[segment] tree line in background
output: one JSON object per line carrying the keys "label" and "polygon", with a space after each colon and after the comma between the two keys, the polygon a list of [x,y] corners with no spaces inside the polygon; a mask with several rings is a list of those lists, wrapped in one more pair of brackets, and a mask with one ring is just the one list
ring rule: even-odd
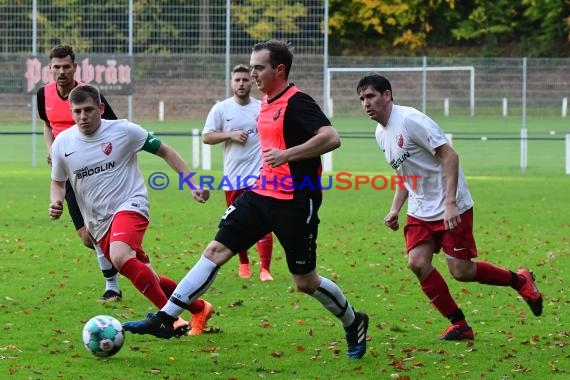
{"label": "tree line in background", "polygon": [[[570,57],[570,0],[366,0],[329,0],[329,55],[382,55],[495,56]],[[191,4],[186,0],[134,0],[134,53],[214,53],[225,46],[225,23],[214,23],[213,11],[225,8],[225,0],[194,0]],[[97,53],[127,53],[127,8],[124,3],[113,0],[88,1],[82,0],[42,0],[38,6],[38,52],[45,52],[59,40],[64,29],[66,41],[75,45],[78,51]],[[232,33],[249,46],[257,41],[277,36],[284,37],[318,32],[316,24],[306,21],[315,15],[315,0],[232,0]],[[7,53],[29,52],[31,36],[31,14],[29,0],[0,0],[0,52]]]}
{"label": "tree line in background", "polygon": [[389,1],[375,0],[330,0],[331,55],[441,55],[560,57],[570,57],[570,0],[393,0]]}

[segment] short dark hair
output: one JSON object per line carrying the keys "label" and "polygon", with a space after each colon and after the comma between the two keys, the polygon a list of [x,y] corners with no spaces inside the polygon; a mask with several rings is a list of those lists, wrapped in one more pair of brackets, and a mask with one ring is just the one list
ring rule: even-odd
{"label": "short dark hair", "polygon": [[99,90],[94,86],[87,84],[80,84],[71,91],[69,95],[69,103],[74,104],[85,102],[89,98],[93,100],[97,105],[101,104],[101,98]]}
{"label": "short dark hair", "polygon": [[249,69],[246,65],[242,64],[237,64],[232,70],[232,74],[235,73],[240,72],[244,72],[249,74]]}
{"label": "short dark hair", "polygon": [[68,45],[58,45],[51,50],[49,55],[49,59],[56,58],[64,58],[68,56],[70,56],[72,62],[75,62],[75,53],[72,47]]}
{"label": "short dark hair", "polygon": [[278,64],[284,64],[286,77],[288,78],[291,69],[293,58],[293,53],[289,43],[285,41],[272,39],[273,40],[269,40],[255,44],[253,48],[253,52],[257,52],[263,50],[269,50],[270,54],[270,62],[272,68],[276,68]]}
{"label": "short dark hair", "polygon": [[389,89],[392,93],[392,88],[389,80],[385,77],[376,73],[371,73],[360,79],[357,85],[356,89],[358,95],[367,88],[371,86],[378,92],[383,93]]}

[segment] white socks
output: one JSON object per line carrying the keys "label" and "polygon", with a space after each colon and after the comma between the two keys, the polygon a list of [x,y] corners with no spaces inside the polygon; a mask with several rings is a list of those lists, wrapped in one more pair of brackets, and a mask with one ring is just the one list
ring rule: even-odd
{"label": "white socks", "polygon": [[350,326],[353,322],[355,318],[354,311],[348,302],[341,289],[333,282],[327,278],[321,277],[321,283],[319,287],[312,295],[312,297],[316,298],[327,310],[340,319],[344,327]]}
{"label": "white socks", "polygon": [[202,255],[198,261],[194,266],[179,283],[166,305],[161,310],[174,317],[178,317],[187,306],[197,299],[201,295],[206,292],[214,280],[219,268],[219,266]]}
{"label": "white socks", "polygon": [[104,255],[99,245],[94,243],[94,248],[96,252],[99,265],[105,279],[106,285],[105,290],[111,290],[120,293],[118,282],[118,275],[117,271]]}

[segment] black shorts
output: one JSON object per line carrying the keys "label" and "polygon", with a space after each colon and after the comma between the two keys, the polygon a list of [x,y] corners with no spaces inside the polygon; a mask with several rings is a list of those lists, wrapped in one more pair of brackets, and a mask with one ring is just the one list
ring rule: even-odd
{"label": "black shorts", "polygon": [[281,200],[257,194],[251,191],[246,191],[235,200],[233,205],[229,206],[222,218],[215,239],[230,249],[234,254],[247,249],[253,245],[269,232],[273,232],[284,249],[290,274],[307,274],[316,268],[316,244],[319,223],[318,212],[322,199],[322,194],[318,192],[296,194],[293,200]]}
{"label": "black shorts", "polygon": [[75,194],[69,180],[66,183],[66,192],[65,197],[69,213],[75,227],[76,231],[84,227],[84,221],[78,205],[76,199]]}

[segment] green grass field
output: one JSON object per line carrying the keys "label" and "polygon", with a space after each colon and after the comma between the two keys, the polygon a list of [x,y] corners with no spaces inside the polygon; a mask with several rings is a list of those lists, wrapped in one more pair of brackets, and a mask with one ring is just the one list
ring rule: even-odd
{"label": "green grass field", "polygon": [[[0,379],[240,379],[263,378],[288,379],[398,379],[567,379],[570,375],[570,331],[567,319],[570,300],[564,288],[570,266],[570,178],[564,174],[564,146],[561,140],[529,141],[529,165],[525,175],[520,172],[517,140],[455,140],[476,204],[475,230],[480,258],[514,270],[520,267],[532,268],[545,299],[543,316],[536,318],[512,289],[451,281],[440,254],[435,261],[476,333],[474,343],[438,341],[437,336],[448,324],[429,304],[406,265],[402,233],[389,231],[381,224],[393,194],[365,187],[358,191],[326,190],[320,217],[318,272],[338,282],[354,306],[370,314],[369,351],[361,361],[347,361],[342,327],[314,299],[295,291],[280,247],[276,244],[272,266],[275,282],[261,283],[255,276],[247,281],[238,278],[235,258],[222,268],[206,297],[217,309],[209,325],[211,332],[200,336],[164,341],[147,336],[127,335],[124,348],[108,361],[94,358],[82,347],[81,332],[83,324],[94,315],[109,314],[121,320],[139,319],[155,308],[124,278],[120,279],[125,300],[108,306],[96,303],[104,285],[94,255],[80,245],[67,214],[61,221],[50,221],[46,213],[49,200],[49,169],[43,161],[46,152],[38,135],[38,167],[30,166],[31,141],[29,136],[3,136],[5,144],[0,159],[4,168],[0,174],[0,318],[3,336],[0,340]],[[185,192],[171,187],[163,191],[148,190],[152,201],[152,221],[145,238],[145,248],[158,272],[177,280],[184,276],[213,236],[225,204],[222,192],[214,192],[208,204],[199,205]],[[334,169],[357,173],[390,173],[372,138],[346,138],[334,157]],[[516,120],[459,118],[439,121],[449,131],[491,136],[491,132],[518,133]],[[555,118],[545,123],[537,121],[528,128],[557,138],[568,129],[566,120]],[[373,131],[374,125],[364,119],[334,119],[340,133]],[[157,157],[141,153],[139,161],[146,177],[158,170],[169,173],[169,168]],[[140,123],[159,133],[200,128],[200,123],[153,123]],[[166,136],[162,139],[177,148],[190,161],[190,137]],[[219,151],[214,149],[214,175],[219,175]],[[0,125],[0,131],[19,130],[30,126]],[[257,253],[253,249],[250,258],[257,264]]]}

